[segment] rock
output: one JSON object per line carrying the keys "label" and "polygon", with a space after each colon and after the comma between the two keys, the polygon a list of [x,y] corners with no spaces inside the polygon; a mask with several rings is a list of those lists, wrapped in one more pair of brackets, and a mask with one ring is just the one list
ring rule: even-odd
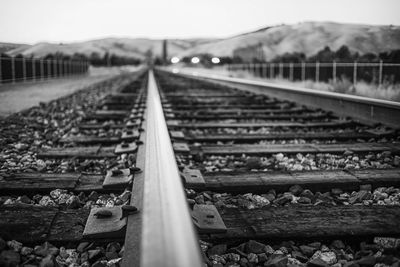
{"label": "rock", "polygon": [[20,262],[21,258],[19,253],[13,250],[5,250],[0,253],[0,266],[17,266]]}
{"label": "rock", "polygon": [[224,259],[225,258],[219,255],[213,255],[209,257],[210,261],[214,264],[226,264],[226,260]]}
{"label": "rock", "polygon": [[113,259],[109,261],[108,260],[107,266],[110,267],[117,267],[121,266],[119,264],[122,260],[122,258],[115,258],[117,259]]}
{"label": "rock", "polygon": [[276,254],[277,255],[272,255],[264,264],[264,266],[271,267],[286,267],[286,266],[288,262],[288,257],[284,255]]}
{"label": "rock", "polygon": [[31,204],[31,199],[25,195],[18,197],[16,201],[22,203],[27,204]]}
{"label": "rock", "polygon": [[293,199],[290,195],[286,194],[284,194],[284,195],[274,200],[274,204],[275,203],[279,205],[284,205],[292,201]]}
{"label": "rock", "polygon": [[253,240],[251,240],[246,243],[245,252],[248,253],[260,254],[261,253],[266,252],[265,249],[266,246],[263,244]]}
{"label": "rock", "polygon": [[228,262],[235,262],[235,263],[240,261],[240,255],[235,253],[228,253],[223,255],[224,259]]}
{"label": "rock", "polygon": [[360,266],[367,267],[372,267],[374,266],[376,262],[376,258],[373,256],[366,256],[356,261]]}
{"label": "rock", "polygon": [[108,244],[106,248],[106,252],[119,252],[121,249],[121,247],[119,243],[117,242],[112,242]]}
{"label": "rock", "polygon": [[259,157],[251,157],[246,160],[246,164],[245,165],[248,170],[255,169],[260,169],[262,165],[262,163]]}
{"label": "rock", "polygon": [[24,248],[23,246],[20,252],[21,255],[26,256],[32,253],[33,252],[33,248],[27,247],[24,246]]}
{"label": "rock", "polygon": [[290,254],[292,254],[292,257],[296,258],[298,260],[303,263],[306,263],[308,261],[308,257],[304,256],[300,251],[294,251]]}
{"label": "rock", "polygon": [[383,248],[388,249],[392,249],[400,247],[400,239],[396,238],[379,237],[375,237],[373,241],[376,245],[377,244]]}
{"label": "rock", "polygon": [[79,208],[81,205],[80,200],[77,196],[73,195],[66,201],[66,203],[67,207],[71,209]]}
{"label": "rock", "polygon": [[77,250],[77,252],[81,253],[85,251],[89,245],[91,243],[87,242],[82,242],[78,245]]}
{"label": "rock", "polygon": [[311,204],[312,202],[310,198],[304,197],[299,197],[299,199],[297,199],[297,202],[301,204]]}
{"label": "rock", "polygon": [[279,153],[275,155],[275,159],[278,161],[283,161],[284,157],[285,156],[281,153]]}
{"label": "rock", "polygon": [[88,200],[97,201],[98,197],[98,193],[94,191],[93,191],[89,194],[88,199]]}
{"label": "rock", "polygon": [[308,257],[310,257],[314,254],[317,249],[317,248],[305,245],[302,245],[299,247],[302,253]]}
{"label": "rock", "polygon": [[345,248],[345,244],[340,240],[335,240],[331,243],[331,247],[335,248],[336,249],[340,249],[338,250],[343,249]]}
{"label": "rock", "polygon": [[42,267],[51,267],[55,266],[54,260],[54,256],[53,255],[49,255],[47,256],[41,260],[41,261],[39,266]]}
{"label": "rock", "polygon": [[0,236],[0,252],[4,250],[6,246],[6,241],[4,241]]}
{"label": "rock", "polygon": [[305,191],[304,189],[300,195],[300,197],[308,197],[306,198],[313,199],[314,197],[314,195],[312,191],[308,189],[305,189]]}
{"label": "rock", "polygon": [[35,254],[39,256],[45,257],[48,255],[54,255],[54,256],[58,254],[59,253],[59,249],[54,246],[48,242],[46,242],[40,246],[35,246],[34,251]]}
{"label": "rock", "polygon": [[262,253],[257,255],[258,257],[258,262],[261,263],[266,262],[268,259],[268,257],[266,253]]}
{"label": "rock", "polygon": [[118,255],[119,254],[115,251],[107,251],[105,254],[105,255],[107,259],[108,260],[112,260],[118,258],[119,258]]}
{"label": "rock", "polygon": [[93,250],[89,250],[88,253],[89,261],[92,262],[93,262],[99,259],[102,255],[102,251],[100,249],[97,249]]}
{"label": "rock", "polygon": [[131,192],[127,190],[123,192],[119,197],[119,199],[121,199],[124,203],[130,200],[131,196]]}
{"label": "rock", "polygon": [[90,267],[107,267],[107,261],[105,260],[101,260],[103,261],[97,261]]}
{"label": "rock", "polygon": [[339,188],[334,188],[330,190],[332,191],[331,192],[332,194],[337,196],[338,195],[342,194],[343,192],[343,190]]}
{"label": "rock", "polygon": [[43,196],[39,202],[39,205],[48,207],[53,206],[53,207],[57,205],[56,204],[49,196]]}
{"label": "rock", "polygon": [[302,193],[303,189],[300,185],[294,185],[290,187],[289,190],[293,195],[298,196]]}
{"label": "rock", "polygon": [[250,264],[251,263],[258,263],[258,257],[257,255],[253,253],[249,253],[247,256],[247,258]]}
{"label": "rock", "polygon": [[7,244],[8,247],[13,249],[14,251],[19,252],[22,248],[22,243],[19,242],[15,240],[10,240],[12,241],[8,241]]}
{"label": "rock", "polygon": [[314,258],[316,259],[311,259],[307,264],[307,266],[312,267],[328,267],[329,265],[325,262],[319,258]]}
{"label": "rock", "polygon": [[209,257],[213,255],[222,255],[226,253],[227,249],[227,245],[225,244],[218,244],[220,245],[216,245],[208,249],[207,254]]}
{"label": "rock", "polygon": [[270,245],[266,245],[264,248],[264,252],[269,256],[273,254],[274,254],[275,251],[274,250]]}
{"label": "rock", "polygon": [[323,252],[319,250],[315,252],[311,258],[312,259],[320,259],[326,263],[326,264],[331,265],[337,262],[336,254],[332,251]]}

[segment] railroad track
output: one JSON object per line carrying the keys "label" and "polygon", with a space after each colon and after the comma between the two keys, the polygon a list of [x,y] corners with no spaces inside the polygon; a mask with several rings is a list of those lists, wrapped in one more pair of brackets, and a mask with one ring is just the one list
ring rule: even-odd
{"label": "railroad track", "polygon": [[0,265],[67,266],[226,266],[373,266],[398,266],[400,257],[400,137],[392,119],[387,126],[372,123],[357,113],[344,117],[335,112],[287,100],[280,100],[261,93],[242,89],[243,84],[216,84],[199,77],[190,77],[157,70],[120,77],[75,94],[7,118],[1,123],[0,192]]}

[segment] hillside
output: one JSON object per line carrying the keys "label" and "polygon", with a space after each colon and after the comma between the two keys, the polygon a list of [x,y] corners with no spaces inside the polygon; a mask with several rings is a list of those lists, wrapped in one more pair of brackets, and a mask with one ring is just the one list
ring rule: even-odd
{"label": "hillside", "polygon": [[[148,50],[152,50],[155,55],[160,55],[162,50],[162,44],[163,40],[156,40],[141,38],[134,39],[126,38],[108,38],[104,39],[94,40],[89,41],[66,44],[41,43],[28,47],[17,48],[8,52],[9,55],[17,55],[19,54],[40,57],[59,52],[67,55],[71,55],[75,53],[80,53],[89,56],[93,53],[97,53],[101,58],[106,52],[119,56],[131,57],[141,59],[145,58],[145,54]],[[168,40],[168,52],[171,54],[178,54],[189,48],[208,41],[208,39],[190,39],[186,40]]]}
{"label": "hillside", "polygon": [[4,43],[0,42],[0,54],[4,53],[8,51],[14,50],[20,48],[25,49],[29,47],[29,45],[21,44],[8,43]]}
{"label": "hillside", "polygon": [[337,50],[341,45],[346,45],[354,52],[358,52],[362,54],[369,52],[376,53],[396,49],[400,49],[400,26],[377,26],[333,23],[329,22],[306,22],[292,25],[284,25],[266,28],[253,32],[236,36],[218,41],[200,45],[187,50],[178,55],[181,57],[204,53],[209,53],[216,56],[232,56],[235,49],[263,43],[264,47],[264,52],[267,59],[271,59],[279,55],[289,52],[302,52],[308,56],[312,55],[326,46],[328,46],[333,50]]}

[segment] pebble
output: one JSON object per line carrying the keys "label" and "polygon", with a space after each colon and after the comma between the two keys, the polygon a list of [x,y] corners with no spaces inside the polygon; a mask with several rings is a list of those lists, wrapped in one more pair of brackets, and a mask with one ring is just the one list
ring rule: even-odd
{"label": "pebble", "polygon": [[3,250],[0,254],[0,266],[16,266],[20,264],[21,258],[19,253],[13,250]]}

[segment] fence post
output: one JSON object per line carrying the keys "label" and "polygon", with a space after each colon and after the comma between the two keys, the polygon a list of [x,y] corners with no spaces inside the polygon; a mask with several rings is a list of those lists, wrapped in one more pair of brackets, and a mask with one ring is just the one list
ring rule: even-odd
{"label": "fence post", "polygon": [[22,59],[22,64],[23,78],[24,83],[26,80],[26,61],[24,56]]}
{"label": "fence post", "polygon": [[33,81],[36,81],[36,67],[35,60],[36,59],[32,58],[32,77]]}
{"label": "fence post", "polygon": [[336,61],[333,61],[333,71],[332,75],[333,79],[333,83],[336,83]]}
{"label": "fence post", "polygon": [[44,68],[43,59],[40,59],[40,70],[41,74],[40,72],[41,76],[41,79],[43,82],[44,78]]}
{"label": "fence post", "polygon": [[263,63],[262,67],[263,75],[264,78],[267,78],[267,63]]}
{"label": "fence post", "polygon": [[49,80],[51,77],[51,66],[49,58],[47,61],[47,68],[48,76],[47,74]]}
{"label": "fence post", "polygon": [[382,83],[383,73],[383,62],[384,61],[380,60],[379,67],[379,85],[380,87]]}
{"label": "fence post", "polygon": [[290,71],[289,76],[290,81],[293,81],[293,63],[290,63],[290,65],[289,68],[290,66],[289,73]]}
{"label": "fence post", "polygon": [[274,73],[274,63],[271,63],[270,68],[270,75],[271,79],[275,78]]}
{"label": "fence post", "polygon": [[281,61],[279,64],[279,78],[281,78],[282,80],[283,76],[283,64]]}
{"label": "fence post", "polygon": [[15,83],[15,77],[16,79],[15,72],[15,57],[11,57],[11,65],[12,79],[12,83]]}
{"label": "fence post", "polygon": [[303,82],[305,79],[305,62],[302,62],[301,65],[301,78]]}
{"label": "fence post", "polygon": [[353,67],[354,65],[353,72],[353,85],[356,85],[357,81],[357,63],[355,60]]}
{"label": "fence post", "polygon": [[57,59],[54,59],[53,62],[53,69],[54,75],[53,75],[55,79],[57,76]]}
{"label": "fence post", "polygon": [[316,75],[315,73],[316,77],[316,82],[319,82],[319,64],[321,63],[317,62],[316,63]]}
{"label": "fence post", "polygon": [[0,84],[2,84],[2,58],[0,55]]}

